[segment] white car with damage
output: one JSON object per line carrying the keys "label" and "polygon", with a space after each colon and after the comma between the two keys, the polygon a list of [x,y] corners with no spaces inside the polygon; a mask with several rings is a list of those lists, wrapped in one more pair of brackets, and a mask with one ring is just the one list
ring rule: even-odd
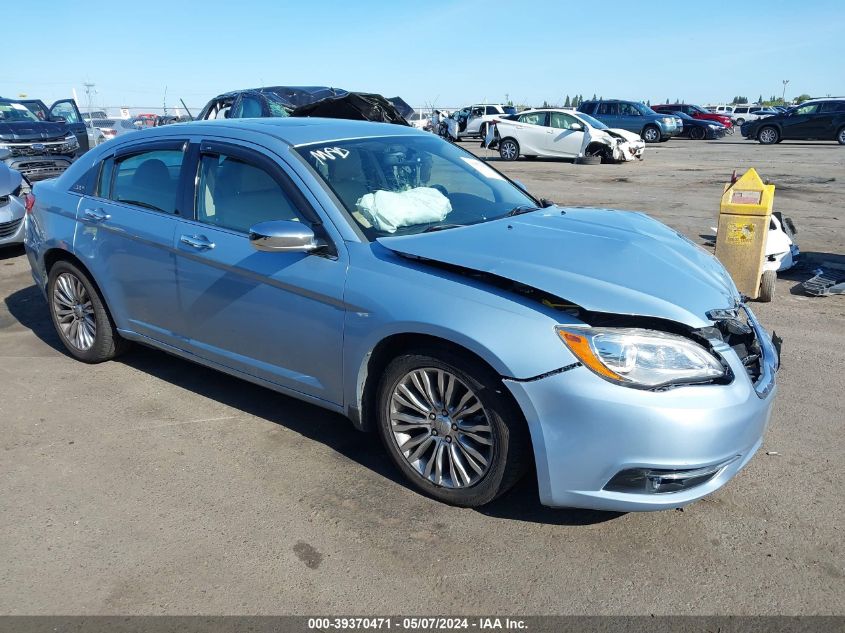
{"label": "white car with damage", "polygon": [[482,145],[491,149],[498,149],[502,160],[516,160],[519,156],[572,158],[586,162],[621,162],[642,159],[646,144],[639,135],[622,129],[609,128],[604,124],[588,115],[561,109],[533,109],[521,113],[514,118],[498,118],[490,126]]}

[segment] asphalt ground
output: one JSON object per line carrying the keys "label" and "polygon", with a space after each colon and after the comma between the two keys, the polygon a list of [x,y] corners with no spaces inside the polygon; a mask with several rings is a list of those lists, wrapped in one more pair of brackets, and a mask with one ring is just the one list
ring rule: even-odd
{"label": "asphalt ground", "polygon": [[[117,361],[87,367],[64,354],[21,248],[0,250],[0,614],[38,614],[832,614],[845,614],[843,397],[845,334],[845,297],[807,298],[798,289],[810,271],[798,270],[778,280],[775,301],[753,306],[762,322],[785,339],[779,395],[762,450],[725,488],[681,511],[623,514],[545,508],[538,503],[536,485],[529,477],[508,495],[482,510],[452,508],[418,495],[400,479],[374,436],[359,433],[342,417],[150,349],[138,348]],[[794,219],[806,261],[845,260],[845,148],[831,143],[785,143],[769,147],[731,137],[713,143],[676,140],[647,148],[644,162],[590,166],[547,160],[504,163],[483,149],[476,152],[539,195],[565,204],[645,210],[700,243],[711,241],[722,187],[732,170],[754,166],[777,185],[775,206]]]}

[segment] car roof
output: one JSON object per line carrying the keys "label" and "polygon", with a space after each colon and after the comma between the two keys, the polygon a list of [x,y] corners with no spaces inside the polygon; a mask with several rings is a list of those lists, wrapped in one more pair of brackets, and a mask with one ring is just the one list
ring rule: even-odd
{"label": "car roof", "polygon": [[266,118],[225,119],[188,122],[153,128],[144,131],[145,136],[150,137],[165,134],[171,135],[175,130],[183,130],[201,133],[203,130],[217,134],[226,129],[248,131],[271,136],[291,145],[300,145],[338,140],[413,135],[431,136],[430,134],[409,126],[378,122],[312,117],[270,117]]}

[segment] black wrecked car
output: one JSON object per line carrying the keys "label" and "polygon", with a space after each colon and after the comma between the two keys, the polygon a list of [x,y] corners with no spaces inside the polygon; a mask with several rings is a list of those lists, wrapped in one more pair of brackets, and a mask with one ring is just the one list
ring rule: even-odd
{"label": "black wrecked car", "polygon": [[4,162],[11,168],[22,173],[31,181],[55,177],[64,172],[80,154],[88,149],[88,139],[84,124],[82,124],[81,140],[67,121],[66,116],[82,121],[75,103],[71,100],[57,101],[49,110],[42,102],[33,100],[23,101],[12,99],[0,98],[0,149],[8,149],[9,153]]}
{"label": "black wrecked car", "polygon": [[745,138],[758,141],[762,144],[772,144],[787,140],[835,140],[845,146],[845,98],[825,98],[807,101],[798,106],[791,108],[784,113],[744,123],[741,127],[741,133]]}
{"label": "black wrecked car", "polygon": [[302,117],[306,116],[384,122],[405,125],[410,125],[405,118],[414,112],[404,101],[397,97],[389,99],[374,93],[351,92],[341,89],[317,86],[301,87],[276,86],[234,91],[222,94],[210,100],[198,115],[197,120],[231,118]]}

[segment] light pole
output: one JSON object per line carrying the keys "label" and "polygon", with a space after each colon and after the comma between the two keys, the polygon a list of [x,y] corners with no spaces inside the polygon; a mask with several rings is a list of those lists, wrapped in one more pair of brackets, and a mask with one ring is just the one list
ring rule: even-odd
{"label": "light pole", "polygon": [[782,100],[782,101],[785,106],[785,92],[787,85],[790,81],[790,80],[786,79],[788,80],[782,80],[783,85]]}

